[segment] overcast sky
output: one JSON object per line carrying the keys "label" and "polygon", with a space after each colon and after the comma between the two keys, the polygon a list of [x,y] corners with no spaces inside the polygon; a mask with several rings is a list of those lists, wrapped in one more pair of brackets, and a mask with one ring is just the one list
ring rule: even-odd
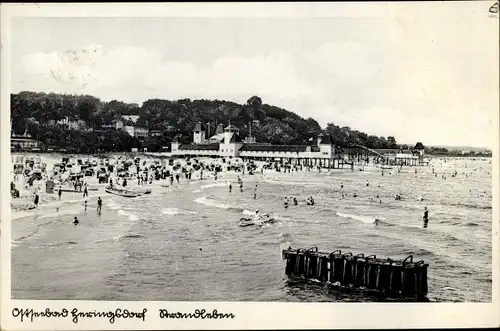
{"label": "overcast sky", "polygon": [[[426,3],[418,7],[377,7],[373,15],[350,15],[320,18],[266,17],[192,17],[130,18],[16,18],[12,20],[11,30],[12,92],[27,90],[42,92],[59,92],[95,95],[105,101],[114,100],[141,103],[150,98],[178,99],[183,98],[203,98],[231,100],[242,103],[254,94],[260,96],[264,103],[280,106],[305,117],[313,117],[323,126],[329,121],[380,136],[395,136],[399,142],[410,143],[421,141],[426,145],[450,145],[492,147],[493,115],[498,109],[498,36],[498,22],[487,14],[488,5],[448,3],[446,7],[433,7],[434,3]],[[341,9],[342,3],[332,3],[331,7]]]}

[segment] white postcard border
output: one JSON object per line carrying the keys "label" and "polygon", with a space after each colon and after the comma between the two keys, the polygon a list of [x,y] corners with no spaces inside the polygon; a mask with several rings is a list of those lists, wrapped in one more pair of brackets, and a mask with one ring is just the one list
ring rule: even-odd
{"label": "white postcard border", "polygon": [[[1,97],[1,183],[0,197],[1,227],[1,330],[41,330],[124,329],[221,329],[346,328],[407,328],[426,327],[453,328],[499,326],[499,298],[499,217],[498,208],[500,204],[499,185],[499,112],[494,115],[493,182],[493,209],[492,246],[493,252],[492,303],[285,303],[223,302],[134,302],[10,300],[11,287],[10,272],[11,261],[10,248],[11,237],[10,216],[10,194],[8,190],[10,167],[10,53],[10,17],[158,17],[307,17],[372,17],[389,12],[393,15],[411,10],[418,14],[419,9],[415,3],[394,3],[390,4],[360,3],[345,4],[337,3],[252,4],[248,3],[168,4],[135,4],[2,4]],[[144,322],[140,318],[128,319],[117,318],[113,324],[106,318],[80,319],[78,323],[72,322],[71,311],[74,307],[80,311],[114,311],[120,308],[135,312],[147,311]],[[236,318],[207,319],[160,319],[159,309],[166,309],[170,312],[193,313],[204,308],[208,314],[215,309],[220,313],[232,313]],[[33,309],[41,312],[48,308],[52,311],[68,310],[69,318],[38,318],[31,322],[20,323],[20,317],[14,317],[16,309]],[[488,16],[487,10],[494,1],[477,1],[473,15]],[[469,2],[456,3],[425,3],[434,6],[461,6],[467,10]],[[498,63],[492,69],[492,75],[499,75]],[[498,41],[498,22],[496,22],[496,37]]]}

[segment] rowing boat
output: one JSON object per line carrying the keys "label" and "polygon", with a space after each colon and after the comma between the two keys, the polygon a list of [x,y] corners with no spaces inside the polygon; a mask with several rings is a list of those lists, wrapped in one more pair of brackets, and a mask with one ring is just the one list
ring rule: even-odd
{"label": "rowing boat", "polygon": [[141,195],[140,193],[136,192],[128,191],[128,190],[106,187],[105,190],[108,193],[118,195],[124,197],[128,197],[132,198],[133,197],[137,197]]}

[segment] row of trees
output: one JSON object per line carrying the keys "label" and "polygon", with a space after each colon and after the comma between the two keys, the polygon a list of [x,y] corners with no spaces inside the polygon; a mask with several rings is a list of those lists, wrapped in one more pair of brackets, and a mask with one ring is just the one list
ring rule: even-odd
{"label": "row of trees", "polygon": [[345,147],[351,144],[356,144],[365,146],[370,148],[377,149],[391,149],[400,147],[397,143],[395,138],[391,136],[386,138],[382,136],[378,137],[373,135],[368,135],[365,133],[357,130],[353,130],[349,127],[345,126],[341,127],[332,123],[328,123],[326,129],[326,130],[333,138],[336,143],[337,144],[343,147]]}
{"label": "row of trees", "polygon": [[[200,122],[209,127],[210,132],[214,133],[219,122],[226,125],[230,122],[240,128],[240,133],[243,138],[249,134],[249,123],[252,123],[252,134],[257,141],[278,144],[306,144],[311,137],[317,137],[323,130],[313,118],[306,119],[284,109],[263,103],[260,97],[254,95],[244,104],[223,100],[196,100],[184,99],[173,101],[158,99],[148,99],[141,106],[117,101],[104,102],[94,97],[86,95],[73,95],[49,93],[21,92],[17,94],[11,94],[11,119],[14,132],[21,135],[27,127],[29,133],[49,146],[68,147],[83,151],[98,150],[115,150],[146,147],[153,151],[169,145],[174,136],[181,135],[186,142],[190,142],[195,123]],[[360,144],[372,148],[398,148],[395,137],[379,137],[329,123],[325,131],[332,136],[335,142],[344,148],[350,143]],[[125,133],[102,130],[102,126],[124,115],[139,115],[137,125],[162,132],[159,137],[151,137],[141,142]],[[73,131],[60,127],[54,127],[48,124],[64,118],[84,121],[92,131]]]}
{"label": "row of trees", "polygon": [[458,157],[491,157],[492,155],[492,151],[490,150],[476,151],[467,151],[465,152],[461,150],[448,150],[447,148],[439,147],[425,147],[425,153],[431,155],[437,156]]}

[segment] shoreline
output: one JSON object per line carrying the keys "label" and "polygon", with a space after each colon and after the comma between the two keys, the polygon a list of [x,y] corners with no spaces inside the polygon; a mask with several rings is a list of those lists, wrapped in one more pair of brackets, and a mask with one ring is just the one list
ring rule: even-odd
{"label": "shoreline", "polygon": [[[86,200],[88,201],[87,208],[93,208],[98,196],[102,198],[115,195],[104,192],[104,188],[109,184],[101,184],[96,191],[90,191],[88,197],[82,198],[83,192],[64,192],[61,200],[58,200],[56,193],[49,194],[44,192],[38,192],[42,201],[48,196],[51,196],[51,201],[39,204],[38,208],[29,208],[33,206],[32,197],[22,197],[14,200],[24,208],[14,211],[13,200],[11,200],[11,221],[29,217],[34,217],[38,213],[52,212],[56,211],[58,212],[63,211],[65,207],[71,207],[77,204],[81,204]],[[231,181],[236,181],[237,177],[239,176],[247,180],[252,179],[247,175],[243,176],[233,171],[220,173],[216,182],[212,173],[205,173],[203,180],[196,176],[192,180],[180,179],[180,183],[169,184],[169,179],[156,180],[152,184],[136,185],[138,184],[126,186],[132,188],[149,188],[153,190],[151,194],[166,194],[180,190],[188,189],[192,185],[198,185],[202,186],[193,192],[204,190],[203,185],[210,187],[215,183],[225,183]],[[69,195],[74,195],[69,199],[64,199]],[[259,178],[263,178],[259,173]],[[76,195],[81,197],[75,198]]]}

